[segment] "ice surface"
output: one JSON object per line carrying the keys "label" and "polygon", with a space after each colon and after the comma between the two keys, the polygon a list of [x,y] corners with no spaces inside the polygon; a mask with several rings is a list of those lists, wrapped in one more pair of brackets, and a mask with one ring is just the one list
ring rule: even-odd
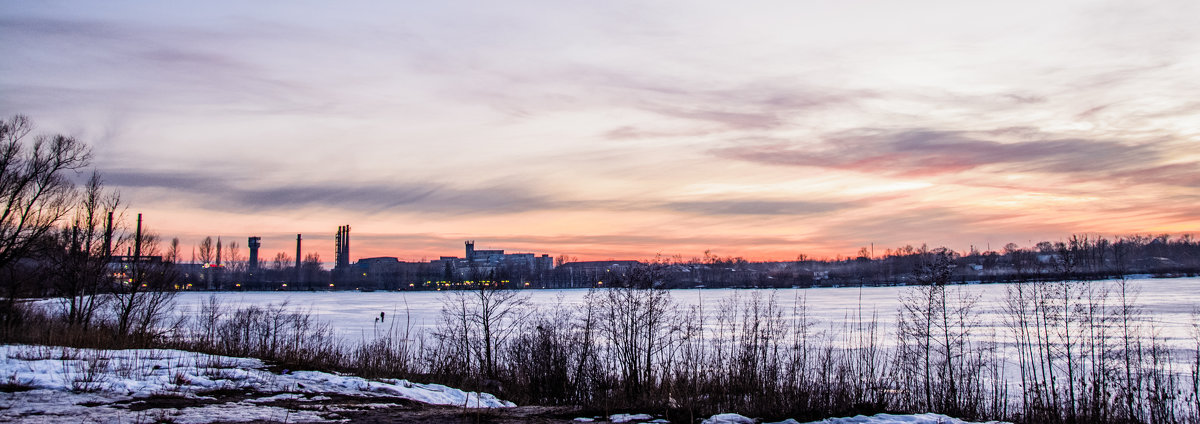
{"label": "ice surface", "polygon": [[[350,341],[370,340],[387,335],[401,335],[431,329],[439,325],[442,301],[447,292],[428,291],[406,292],[358,292],[354,291],[312,292],[184,292],[177,297],[178,309],[182,314],[195,314],[209,297],[215,295],[225,306],[238,307],[286,302],[295,309],[310,311],[323,321],[328,322],[338,335]],[[782,311],[792,311],[802,298],[812,321],[835,326],[855,324],[858,319],[871,320],[874,313],[883,328],[889,331],[899,307],[899,295],[906,287],[844,287],[805,289],[692,289],[670,290],[671,298],[683,308],[702,305],[713,321],[721,304],[735,298],[747,299],[750,294],[775,295]],[[1189,278],[1129,280],[1138,293],[1136,303],[1148,313],[1161,337],[1169,343],[1191,341],[1191,314],[1195,308],[1194,299],[1200,298],[1200,278]],[[984,338],[994,332],[1003,340],[1008,330],[1000,326],[1006,321],[1002,315],[1006,284],[972,284],[951,286],[980,296],[977,306],[982,327],[972,332]],[[569,308],[585,305],[588,290],[583,289],[528,290],[531,305],[546,307],[560,304]],[[386,312],[387,320],[377,321],[380,312]],[[1111,285],[1113,281],[1097,281],[1090,284]]]}

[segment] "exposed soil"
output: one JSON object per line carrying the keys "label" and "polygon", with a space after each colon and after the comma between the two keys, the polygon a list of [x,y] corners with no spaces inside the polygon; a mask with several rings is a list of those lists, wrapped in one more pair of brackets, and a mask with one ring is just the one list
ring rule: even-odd
{"label": "exposed soil", "polygon": [[[577,423],[572,420],[576,417],[591,416],[577,407],[524,406],[511,408],[469,408],[429,405],[399,397],[355,396],[332,393],[308,393],[297,399],[281,399],[254,403],[261,405],[277,407],[295,411],[313,411],[327,419],[353,423],[411,423],[514,424],[518,423],[553,424]],[[159,395],[118,402],[112,406],[119,408],[126,408],[133,412],[156,411],[202,407],[209,405],[248,401],[271,396],[279,393],[267,393],[242,390],[221,390],[197,393],[198,397],[186,397],[175,395]],[[277,421],[255,421],[255,423],[274,423]]]}
{"label": "exposed soil", "polygon": [[548,424],[573,423],[572,419],[578,416],[578,408],[560,407],[526,406],[513,408],[471,409],[436,406],[425,406],[411,409],[395,408],[377,409],[343,413],[344,417],[349,418],[351,423],[394,423],[398,422],[413,423],[485,424],[502,424],[533,423]]}

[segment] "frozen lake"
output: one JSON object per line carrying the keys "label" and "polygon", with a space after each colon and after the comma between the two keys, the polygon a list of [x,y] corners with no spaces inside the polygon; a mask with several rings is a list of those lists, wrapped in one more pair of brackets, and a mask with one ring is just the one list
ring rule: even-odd
{"label": "frozen lake", "polygon": [[[388,326],[410,323],[414,329],[429,329],[438,325],[445,292],[368,292],[337,291],[327,292],[183,292],[177,298],[179,313],[194,314],[211,295],[228,307],[275,304],[287,301],[293,309],[307,309],[334,328],[337,334],[351,342],[371,338],[388,330]],[[671,297],[680,307],[702,306],[706,317],[715,316],[718,310],[728,306],[731,300],[748,300],[756,293],[764,297],[773,295],[785,313],[790,312],[798,302],[804,302],[809,312],[809,317],[818,324],[818,329],[853,324],[859,316],[868,321],[874,313],[883,329],[893,329],[900,304],[899,296],[907,287],[844,287],[839,288],[789,289],[698,289],[670,290]],[[1128,284],[1136,291],[1136,305],[1145,311],[1147,320],[1162,338],[1179,347],[1192,347],[1194,314],[1200,307],[1200,277],[1164,279],[1131,279]],[[1003,327],[1005,317],[1002,311],[1007,284],[951,286],[953,290],[964,290],[979,297],[976,307],[981,316],[976,336],[984,336],[993,331],[1001,342],[1010,336]],[[525,292],[534,306],[549,307],[557,303],[567,306],[582,306],[589,290],[583,289],[559,290],[530,290]],[[1088,283],[1113,287],[1113,280]],[[381,311],[389,318],[382,324],[376,323]]]}

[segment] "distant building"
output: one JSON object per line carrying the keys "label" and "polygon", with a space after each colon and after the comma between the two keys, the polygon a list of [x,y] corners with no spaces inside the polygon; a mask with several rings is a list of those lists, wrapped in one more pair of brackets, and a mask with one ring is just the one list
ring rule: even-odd
{"label": "distant building", "polygon": [[472,239],[464,242],[465,248],[465,257],[461,258],[450,256],[443,256],[436,260],[429,262],[432,267],[450,270],[456,277],[464,279],[475,278],[471,275],[487,275],[499,271],[526,273],[548,271],[554,268],[553,258],[546,254],[539,255],[532,253],[507,253],[503,250],[496,249],[492,250],[475,249],[475,243]]}
{"label": "distant building", "polygon": [[157,265],[163,263],[162,256],[151,256],[145,255],[139,256],[128,255],[126,256],[114,256],[110,257],[107,267],[109,271],[109,276],[113,282],[120,283],[132,283],[134,278],[133,265],[138,264]]}
{"label": "distant building", "polygon": [[249,247],[250,253],[248,267],[250,272],[253,273],[257,272],[259,268],[259,250],[261,246],[261,237],[256,236],[252,236],[248,238],[247,246]]}
{"label": "distant building", "polygon": [[373,258],[361,258],[355,263],[355,267],[358,272],[364,276],[375,275],[384,275],[399,272],[400,268],[403,263],[395,257],[377,257]]}

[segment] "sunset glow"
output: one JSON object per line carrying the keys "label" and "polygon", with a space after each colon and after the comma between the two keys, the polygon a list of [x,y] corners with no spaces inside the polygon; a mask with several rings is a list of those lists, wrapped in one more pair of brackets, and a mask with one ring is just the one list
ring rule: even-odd
{"label": "sunset glow", "polygon": [[306,249],[332,261],[337,226],[353,226],[353,257],[396,256],[409,261],[461,254],[463,239],[477,240],[481,247],[595,259],[714,254],[760,259],[849,256],[872,243],[877,250],[921,243],[961,250],[1062,239],[1073,234],[1183,233],[1200,231],[1200,26],[1200,2],[1125,2],[758,2],[677,2],[440,2],[273,3],[9,2],[0,13],[0,115],[28,114],[42,132],[74,135],[94,147],[94,165],[154,231],[190,246],[209,235],[241,243],[262,235],[264,252],[290,251],[297,233],[304,233]]}

